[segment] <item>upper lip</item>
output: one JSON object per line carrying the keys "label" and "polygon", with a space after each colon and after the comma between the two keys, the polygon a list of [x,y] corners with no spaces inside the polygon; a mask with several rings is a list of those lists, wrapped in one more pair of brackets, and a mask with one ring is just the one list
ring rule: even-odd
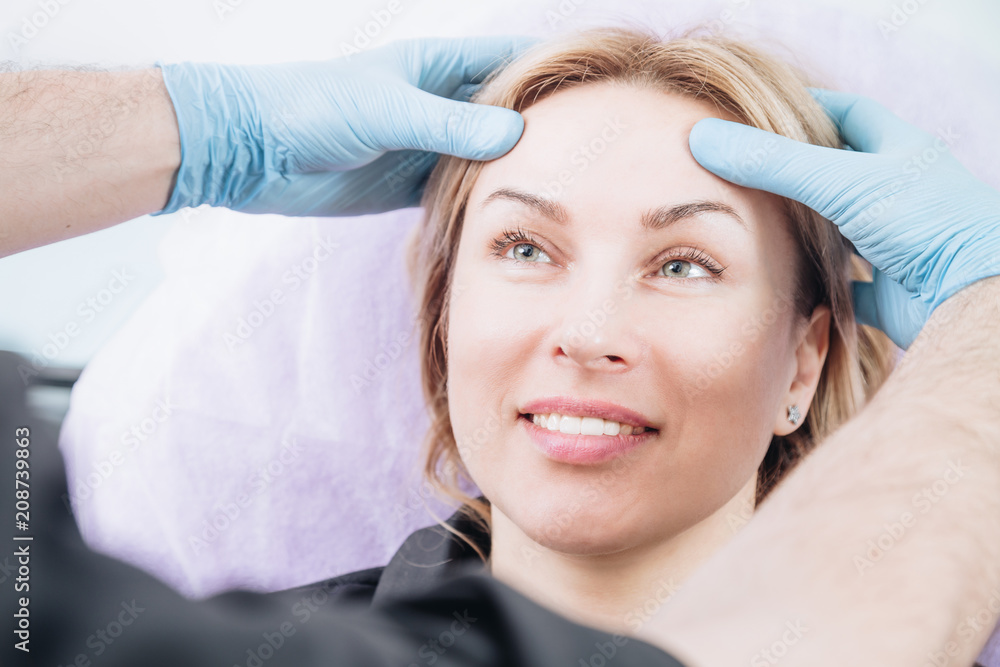
{"label": "upper lip", "polygon": [[596,417],[616,421],[623,424],[657,429],[648,418],[641,414],[616,403],[607,401],[558,396],[541,398],[531,401],[520,408],[521,414],[549,414],[554,413],[585,417]]}

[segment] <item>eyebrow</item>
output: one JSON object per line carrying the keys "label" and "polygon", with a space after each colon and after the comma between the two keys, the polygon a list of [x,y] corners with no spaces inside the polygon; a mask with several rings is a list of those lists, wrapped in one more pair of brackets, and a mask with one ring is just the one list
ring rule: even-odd
{"label": "eyebrow", "polygon": [[[707,212],[716,212],[728,215],[742,226],[748,228],[747,224],[732,207],[720,201],[698,200],[672,205],[666,205],[646,211],[640,216],[640,223],[643,229],[654,231],[664,229],[677,222]],[[504,200],[522,204],[561,225],[566,225],[570,217],[565,207],[549,199],[527,192],[511,188],[499,188],[486,197],[479,206],[481,210],[494,200]]]}

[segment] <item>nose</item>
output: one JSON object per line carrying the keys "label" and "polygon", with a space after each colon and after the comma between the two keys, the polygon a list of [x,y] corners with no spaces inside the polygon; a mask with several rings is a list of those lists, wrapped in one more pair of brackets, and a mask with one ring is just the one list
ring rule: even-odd
{"label": "nose", "polygon": [[563,307],[555,310],[562,312],[556,333],[555,355],[557,363],[574,364],[588,370],[622,372],[634,367],[640,362],[644,347],[641,341],[640,324],[635,320],[634,299],[631,292],[620,280],[616,289],[603,289],[582,285],[572,296],[568,295]]}

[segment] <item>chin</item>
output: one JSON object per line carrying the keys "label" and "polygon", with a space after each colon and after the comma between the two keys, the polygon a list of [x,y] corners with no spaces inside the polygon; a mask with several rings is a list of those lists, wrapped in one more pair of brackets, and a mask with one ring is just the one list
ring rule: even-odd
{"label": "chin", "polygon": [[507,516],[528,538],[542,547],[565,554],[588,555],[609,554],[627,549],[643,541],[642,529],[650,523],[630,514],[628,505],[607,495],[574,497],[573,494],[554,494],[541,498],[533,498],[527,503],[525,497],[515,499]]}
{"label": "chin", "polygon": [[551,540],[545,533],[536,536],[527,533],[539,546],[550,551],[572,556],[596,556],[612,554],[627,550],[636,546],[633,541],[622,538],[617,538],[601,532],[597,529],[588,529],[584,527],[577,527],[566,531]]}

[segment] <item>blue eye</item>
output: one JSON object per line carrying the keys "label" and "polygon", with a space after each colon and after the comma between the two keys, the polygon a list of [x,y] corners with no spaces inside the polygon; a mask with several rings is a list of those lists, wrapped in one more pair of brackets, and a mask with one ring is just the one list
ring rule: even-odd
{"label": "blue eye", "polygon": [[[502,259],[518,262],[537,262],[538,257],[542,256],[549,257],[541,249],[539,244],[522,230],[519,228],[515,230],[504,229],[500,235],[492,241],[490,246],[494,255]],[[513,245],[514,254],[518,255],[517,249],[523,248],[529,251],[525,253],[519,253],[522,259],[507,257],[505,251]]]}
{"label": "blue eye", "polygon": [[[693,268],[703,272],[703,276],[696,275],[693,277],[707,277],[708,274],[703,267],[700,267],[689,261],[677,259],[673,259],[662,265],[662,268],[670,267],[666,273],[668,275],[684,278],[688,277]],[[682,267],[678,270],[674,272],[674,267]]]}
{"label": "blue eye", "polygon": [[[668,261],[664,263],[661,267],[673,267],[681,265],[697,266],[702,271],[707,272],[703,277],[717,277],[722,274],[726,267],[722,267],[700,249],[698,248],[683,248],[676,250],[672,250]],[[689,269],[678,277],[688,277]],[[678,275],[676,272],[671,275]]]}
{"label": "blue eye", "polygon": [[[547,257],[547,254],[532,243],[517,243],[512,249],[515,255],[528,262],[537,262],[539,257]],[[522,249],[521,253],[518,249]]]}
{"label": "blue eye", "polygon": [[[709,274],[704,267],[698,265],[685,259],[672,259],[660,267],[661,270],[666,268],[663,275],[679,278],[708,278]],[[690,274],[692,270],[696,270],[695,275],[691,276]],[[696,271],[701,271],[702,275],[698,275]]]}

